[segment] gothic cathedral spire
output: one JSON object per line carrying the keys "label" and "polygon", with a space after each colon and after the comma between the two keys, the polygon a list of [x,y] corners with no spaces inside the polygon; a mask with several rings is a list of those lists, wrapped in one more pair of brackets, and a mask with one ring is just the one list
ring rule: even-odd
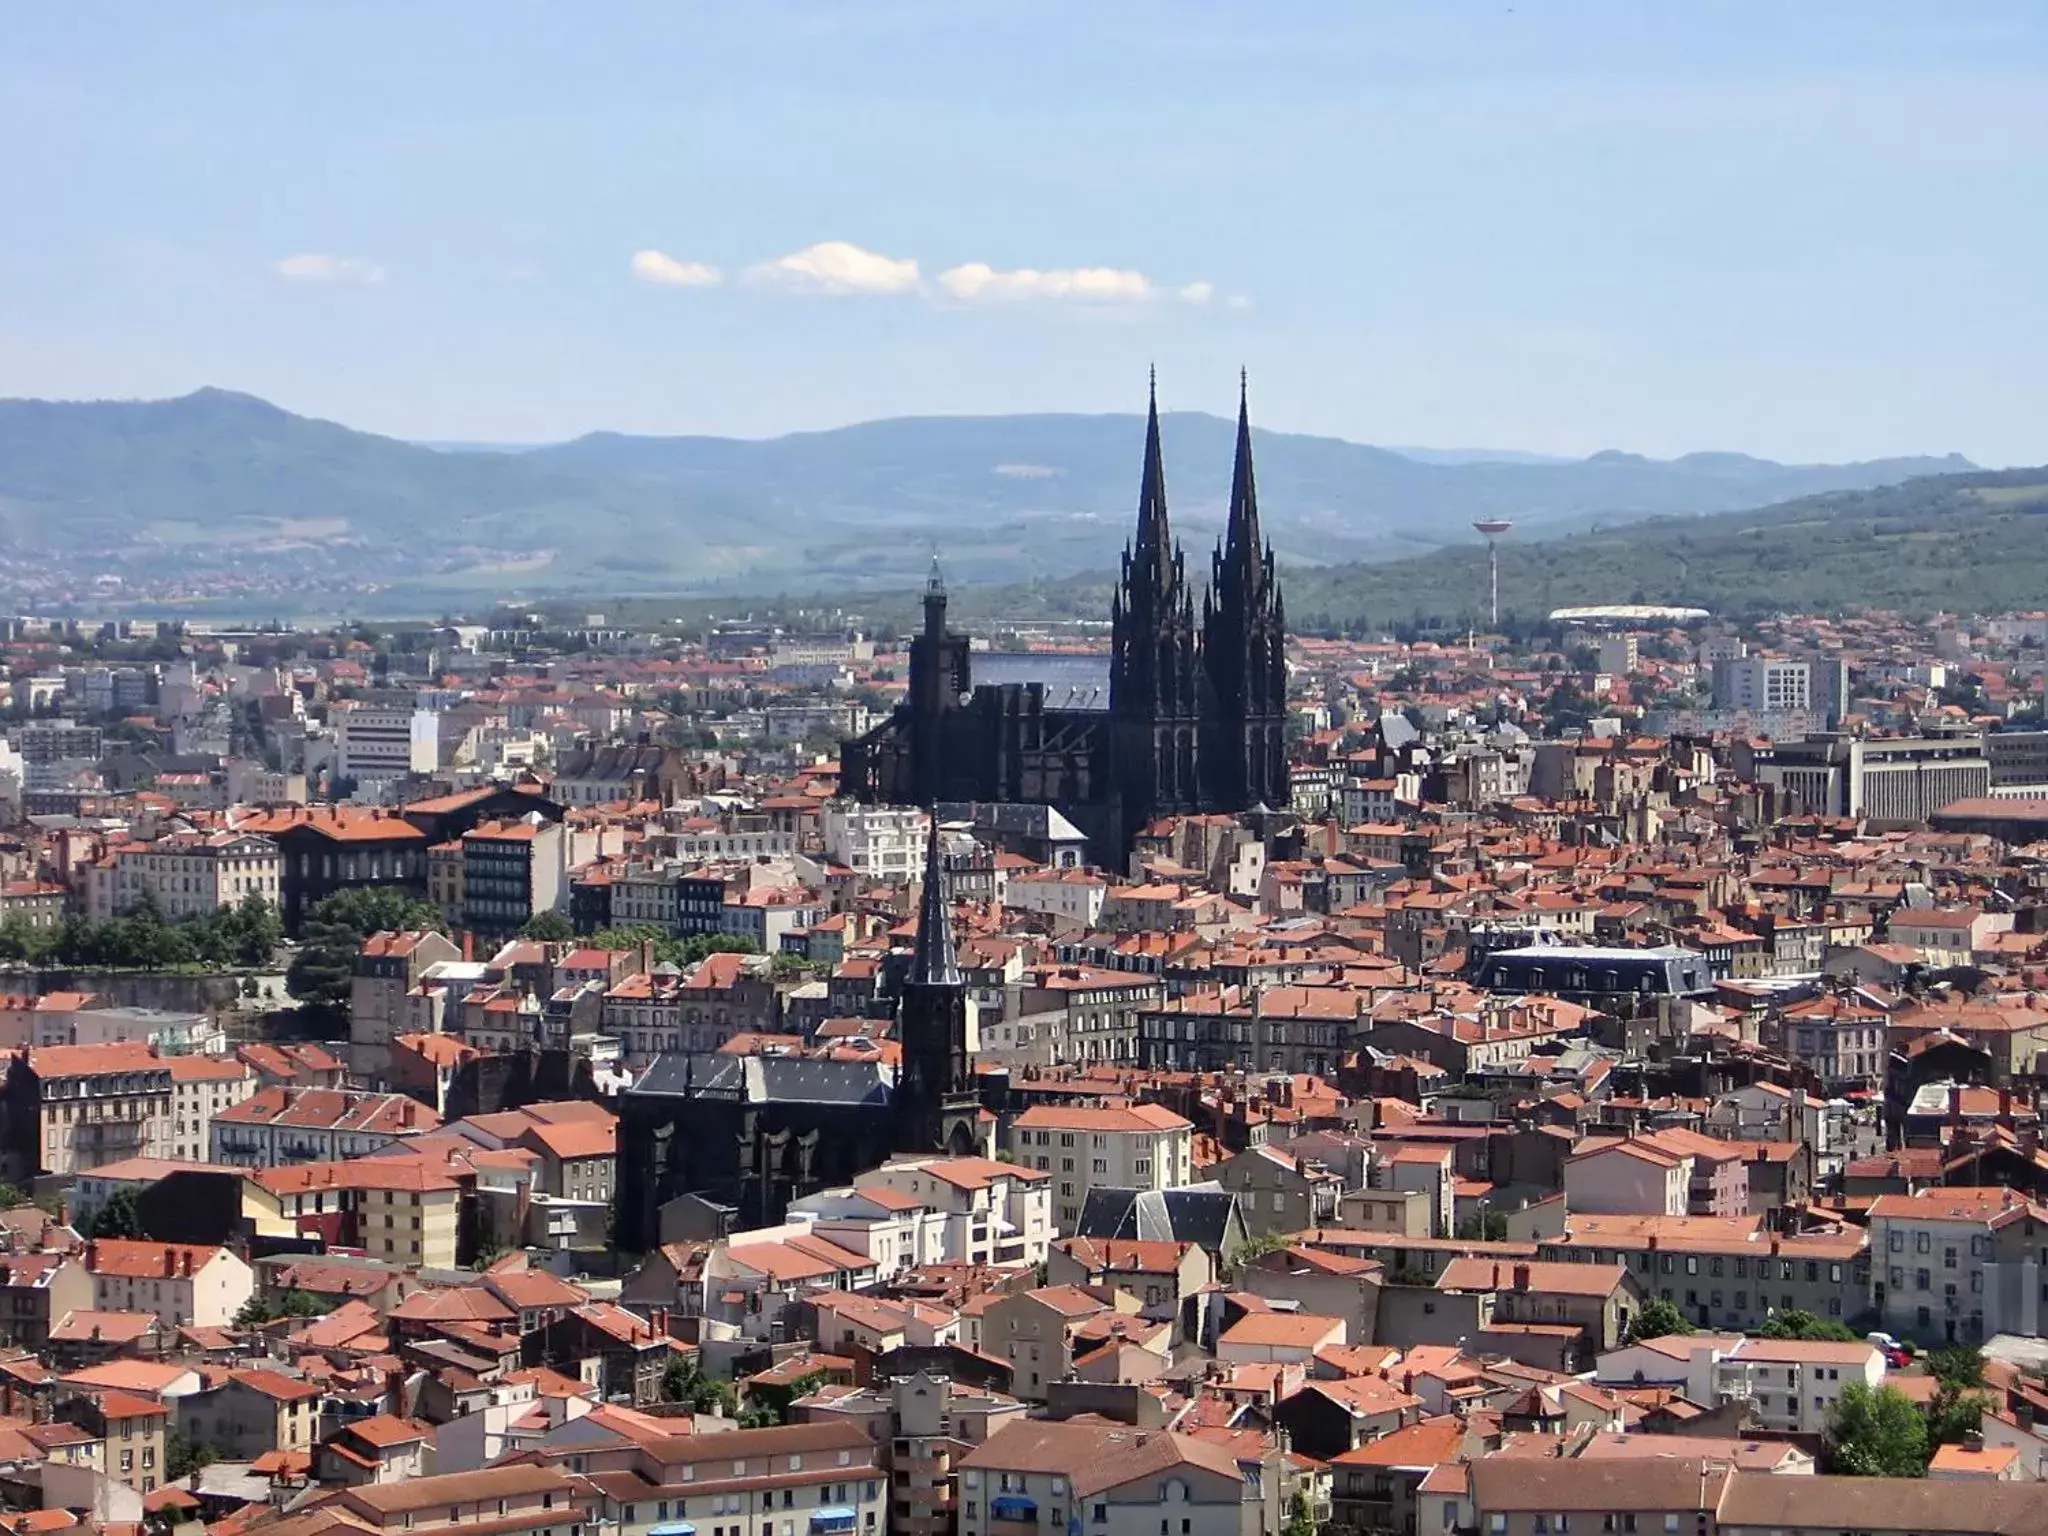
{"label": "gothic cathedral spire", "polygon": [[1205,738],[1205,753],[1217,787],[1234,806],[1284,806],[1289,796],[1284,756],[1286,679],[1280,598],[1271,548],[1263,540],[1258,511],[1246,379],[1241,372],[1240,405],[1228,522],[1225,537],[1212,558],[1211,604],[1205,615],[1203,655],[1216,710]]}

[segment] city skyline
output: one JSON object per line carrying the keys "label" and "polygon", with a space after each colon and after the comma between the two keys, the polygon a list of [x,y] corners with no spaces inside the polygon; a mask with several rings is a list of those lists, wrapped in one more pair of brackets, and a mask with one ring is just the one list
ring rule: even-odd
{"label": "city skyline", "polygon": [[1745,8],[1708,17],[1594,3],[1416,15],[1391,8],[1140,6],[785,8],[742,16],[623,7],[595,21],[542,10],[355,8],[344,18],[221,5],[18,16],[0,69],[1,175],[35,234],[0,253],[0,396],[159,397],[213,384],[369,430],[425,441],[552,442],[590,430],[768,436],[896,415],[1129,410],[1130,382],[1156,360],[1170,409],[1230,410],[1209,382],[1250,366],[1267,426],[1369,442],[1581,455],[1612,446],[1662,457],[1711,448],[1803,462],[1956,451],[1986,465],[2048,460],[2015,372],[2048,316],[2028,269],[2048,162],[2041,17],[2023,6]]}

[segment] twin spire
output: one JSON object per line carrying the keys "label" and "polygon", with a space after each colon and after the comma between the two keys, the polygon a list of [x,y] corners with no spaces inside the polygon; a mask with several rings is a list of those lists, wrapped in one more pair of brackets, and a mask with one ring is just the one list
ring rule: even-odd
{"label": "twin spire", "polygon": [[[1178,557],[1171,541],[1154,367],[1149,377],[1147,428],[1136,537],[1127,555],[1127,573],[1137,573],[1139,584],[1162,590]],[[1270,555],[1263,540],[1257,505],[1248,410],[1248,372],[1240,369],[1240,397],[1231,494],[1225,539],[1216,568],[1219,576],[1226,570],[1240,573],[1246,592],[1260,592]]]}

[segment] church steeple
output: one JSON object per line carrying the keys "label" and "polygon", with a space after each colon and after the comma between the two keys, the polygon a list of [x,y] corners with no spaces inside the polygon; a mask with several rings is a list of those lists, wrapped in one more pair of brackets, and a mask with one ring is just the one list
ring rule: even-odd
{"label": "church steeple", "polygon": [[1201,694],[1200,640],[1182,552],[1173,541],[1168,512],[1155,372],[1150,384],[1136,531],[1124,553],[1119,587],[1112,601],[1110,707],[1113,719],[1115,769],[1126,825],[1139,825],[1162,813],[1197,809],[1200,799],[1196,740]]}
{"label": "church steeple", "polygon": [[943,862],[938,815],[934,813],[930,822],[917,934],[909,983],[925,987],[957,987],[963,985],[952,929],[951,882]]}
{"label": "church steeple", "polygon": [[1240,404],[1227,529],[1222,566],[1253,591],[1262,587],[1268,564],[1259,519],[1248,414],[1248,377],[1242,369],[1240,377]]}
{"label": "church steeple", "polygon": [[1126,585],[1140,587],[1153,592],[1165,592],[1172,578],[1176,553],[1171,539],[1157,403],[1155,370],[1149,383],[1147,431],[1135,538],[1126,555]]}
{"label": "church steeple", "polygon": [[944,862],[938,815],[934,805],[927,844],[915,947],[903,988],[897,1030],[902,1062],[894,1098],[898,1150],[968,1152],[978,1146],[979,1125],[972,1056],[973,1048],[965,977],[960,967],[953,933],[951,884]]}
{"label": "church steeple", "polygon": [[1212,559],[1211,606],[1204,616],[1204,657],[1216,715],[1207,739],[1216,758],[1210,764],[1218,786],[1233,805],[1283,805],[1289,797],[1284,755],[1286,681],[1282,611],[1272,549],[1263,540],[1258,511],[1246,377],[1241,371],[1240,403],[1228,525]]}

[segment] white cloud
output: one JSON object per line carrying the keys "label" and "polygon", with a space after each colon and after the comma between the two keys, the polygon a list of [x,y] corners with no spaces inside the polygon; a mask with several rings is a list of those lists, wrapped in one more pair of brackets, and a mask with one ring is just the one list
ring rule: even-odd
{"label": "white cloud", "polygon": [[338,283],[367,285],[381,283],[387,275],[384,266],[362,258],[315,253],[299,253],[280,259],[274,269],[278,275],[290,281],[316,283]]}
{"label": "white cloud", "polygon": [[1215,294],[1212,284],[1194,281],[1170,291],[1136,270],[1099,267],[1042,270],[1026,268],[998,270],[983,262],[968,262],[942,272],[936,281],[947,294],[962,301],[1068,300],[1086,303],[1139,304],[1172,300],[1195,305],[1207,303]]}
{"label": "white cloud", "polygon": [[843,241],[826,241],[749,268],[746,275],[749,281],[804,292],[839,295],[868,294],[898,294],[915,291],[919,286],[919,268],[915,258],[891,258]]}
{"label": "white cloud", "polygon": [[723,274],[717,267],[700,262],[681,260],[657,249],[649,248],[634,252],[630,264],[633,275],[645,282],[664,285],[690,287],[712,286],[722,281]]}
{"label": "white cloud", "polygon": [[949,269],[938,276],[939,284],[956,299],[969,300],[1072,299],[1097,302],[1144,302],[1156,296],[1154,285],[1139,271],[1101,267],[1042,270],[1031,269],[997,270],[983,262],[970,262]]}

